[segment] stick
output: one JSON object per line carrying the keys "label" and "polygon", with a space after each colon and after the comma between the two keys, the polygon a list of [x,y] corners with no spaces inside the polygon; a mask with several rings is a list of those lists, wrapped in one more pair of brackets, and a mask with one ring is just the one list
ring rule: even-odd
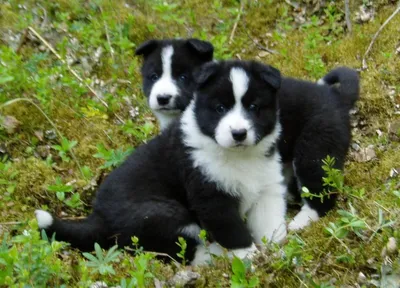
{"label": "stick", "polygon": [[280,55],[280,53],[278,51],[270,49],[260,44],[252,38],[247,29],[245,29],[246,31],[246,33],[249,39],[256,45],[258,49],[268,52],[268,53]]}
{"label": "stick", "polygon": [[372,47],[378,36],[383,29],[396,15],[400,10],[400,2],[398,6],[398,7],[382,25],[378,30],[374,36],[370,44],[363,57],[362,62],[362,66],[361,70],[364,70],[368,68],[366,61],[366,58],[370,51]]}
{"label": "stick", "polygon": [[101,14],[102,14],[103,22],[105,29],[106,36],[108,44],[110,51],[110,53],[113,63],[115,63],[114,55],[114,51],[111,45],[110,37],[109,36],[108,27],[105,20],[104,21],[104,16],[103,11],[101,7],[102,6],[99,6]]}
{"label": "stick", "polygon": [[344,0],[345,10],[345,19],[347,28],[349,33],[351,34],[352,32],[352,26],[350,17],[349,0]]}
{"label": "stick", "polygon": [[244,8],[245,0],[241,0],[241,4],[239,12],[236,19],[232,30],[230,36],[229,40],[229,44],[231,44],[233,40],[237,27],[238,23],[240,20],[240,18]]}
{"label": "stick", "polygon": [[24,223],[22,222],[17,222],[13,221],[15,222],[4,222],[0,223],[0,225],[18,225]]}
{"label": "stick", "polygon": [[[60,60],[80,83],[86,86],[97,99],[107,108],[109,108],[108,104],[102,99],[99,96],[96,91],[79,76],[76,71],[72,69],[69,65],[55,50],[36,30],[29,26],[28,29],[30,31],[41,41],[42,41],[45,46]],[[115,112],[114,114],[116,117],[121,123],[125,124],[125,120],[124,122]]]}

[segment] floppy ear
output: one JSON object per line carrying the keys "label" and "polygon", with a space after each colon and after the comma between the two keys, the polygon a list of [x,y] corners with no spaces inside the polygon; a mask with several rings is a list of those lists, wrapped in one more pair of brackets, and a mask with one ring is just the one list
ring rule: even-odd
{"label": "floppy ear", "polygon": [[219,67],[219,64],[215,62],[207,62],[198,68],[194,70],[193,74],[194,80],[198,86],[201,86],[205,84],[212,76],[216,74]]}
{"label": "floppy ear", "polygon": [[211,61],[213,57],[214,48],[212,44],[210,42],[197,39],[193,38],[189,39],[187,39],[187,45],[194,51],[201,56],[204,60],[209,61]]}
{"label": "floppy ear", "polygon": [[136,55],[141,55],[146,56],[156,49],[159,44],[159,41],[155,40],[150,40],[143,43],[136,49],[135,54]]}
{"label": "floppy ear", "polygon": [[255,62],[255,69],[256,73],[260,76],[262,80],[269,84],[269,85],[275,89],[279,89],[281,85],[281,80],[282,80],[280,71],[277,69],[271,66],[262,64],[257,62]]}

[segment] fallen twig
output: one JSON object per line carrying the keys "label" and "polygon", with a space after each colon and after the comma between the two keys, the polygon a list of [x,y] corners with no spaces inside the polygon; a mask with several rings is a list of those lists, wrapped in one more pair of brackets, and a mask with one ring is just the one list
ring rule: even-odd
{"label": "fallen twig", "polygon": [[229,40],[229,44],[231,44],[233,40],[237,27],[238,23],[240,20],[241,15],[243,12],[244,7],[245,3],[245,0],[241,0],[241,4],[239,12],[236,19],[232,30],[230,36]]}
{"label": "fallen twig", "polygon": [[110,37],[109,36],[108,27],[105,20],[104,21],[104,16],[103,11],[101,7],[101,6],[99,7],[103,18],[103,22],[105,29],[106,36],[110,51],[110,53],[113,63],[115,62],[114,55],[114,51],[111,45]]}
{"label": "fallen twig", "polygon": [[[29,26],[28,29],[31,32],[56,56],[67,68],[77,80],[87,87],[96,98],[107,108],[109,108],[108,104],[102,99],[99,96],[96,91],[79,76],[76,71],[72,69],[68,63],[63,59],[48,42],[39,34],[36,30]],[[125,124],[125,121],[115,113],[114,112],[115,117],[122,123]]]}
{"label": "fallen twig", "polygon": [[400,2],[397,8],[381,26],[375,34],[370,44],[363,57],[362,62],[362,66],[361,70],[364,70],[368,68],[366,61],[366,58],[370,51],[371,51],[372,47],[376,40],[378,36],[383,29],[396,15],[400,10]]}
{"label": "fallen twig", "polygon": [[255,40],[252,38],[247,29],[245,29],[246,31],[246,33],[249,39],[256,45],[258,49],[265,51],[272,54],[276,54],[280,55],[280,53],[278,51],[270,49],[260,44]]}
{"label": "fallen twig", "polygon": [[345,10],[345,19],[347,28],[349,33],[351,34],[352,32],[352,26],[350,17],[349,0],[344,0]]}
{"label": "fallen twig", "polygon": [[[160,252],[148,251],[145,250],[140,252],[144,253],[148,253],[153,254],[157,256],[161,256],[166,257],[170,259],[179,267],[182,265],[175,259],[169,255],[170,254]],[[135,252],[136,250],[129,247],[124,247],[124,249],[128,251]]]}

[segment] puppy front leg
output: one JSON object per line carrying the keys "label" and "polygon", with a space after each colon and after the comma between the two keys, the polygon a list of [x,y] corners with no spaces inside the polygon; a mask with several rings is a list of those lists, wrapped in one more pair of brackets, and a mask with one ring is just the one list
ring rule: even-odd
{"label": "puppy front leg", "polygon": [[[253,242],[251,234],[239,213],[238,204],[238,200],[221,191],[207,183],[201,183],[200,185],[196,185],[196,189],[191,189],[189,198],[190,204],[190,209],[194,211],[199,221],[203,227],[212,237],[215,241],[223,247],[229,250],[228,256],[236,255],[241,258],[250,257],[258,250]],[[202,258],[197,254],[194,260],[196,264],[196,258]]]}
{"label": "puppy front leg", "polygon": [[286,236],[287,232],[285,220],[286,207],[285,196],[286,189],[284,185],[280,184],[274,184],[267,187],[258,200],[251,209],[248,214],[247,221],[248,226],[253,236],[253,238],[256,244],[261,244],[264,236],[268,241],[281,242]]}

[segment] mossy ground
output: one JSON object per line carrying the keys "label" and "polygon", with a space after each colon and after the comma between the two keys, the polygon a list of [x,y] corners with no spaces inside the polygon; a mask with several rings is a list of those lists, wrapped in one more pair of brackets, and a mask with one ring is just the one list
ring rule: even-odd
{"label": "mossy ground", "polygon": [[[0,130],[1,151],[12,159],[2,170],[0,188],[0,233],[19,234],[33,218],[33,211],[38,208],[46,208],[60,215],[74,217],[87,215],[96,187],[110,170],[101,168],[106,159],[93,157],[98,151],[97,144],[103,144],[108,149],[126,149],[139,145],[159,132],[148,123],[157,123],[145,104],[141,90],[140,59],[134,58],[134,48],[144,40],[160,37],[199,37],[211,41],[215,46],[216,58],[256,59],[278,67],[284,75],[315,80],[335,66],[344,65],[356,68],[361,67],[361,60],[374,34],[395,8],[393,1],[377,1],[373,6],[376,15],[372,21],[360,24],[354,22],[352,35],[342,30],[344,26],[342,1],[309,13],[321,1],[297,1],[309,9],[304,15],[284,1],[250,1],[245,5],[232,42],[228,40],[240,8],[238,1],[201,1],[193,0],[171,1],[53,1],[23,1],[11,0],[0,3],[0,105],[14,98],[27,98],[36,102],[56,126],[52,126],[36,107],[27,102],[17,102],[1,109],[0,116],[13,116],[19,123],[14,131]],[[362,149],[373,144],[376,157],[366,162],[356,162],[353,154],[358,152],[352,150],[345,168],[345,183],[352,192],[342,195],[335,211],[303,231],[290,237],[289,242],[279,247],[267,247],[264,255],[255,260],[255,271],[251,273],[258,277],[261,287],[339,287],[372,287],[370,280],[383,281],[383,266],[396,268],[398,248],[390,255],[382,257],[381,252],[391,236],[400,242],[399,227],[400,199],[395,191],[399,189],[399,179],[395,172],[390,178],[391,169],[400,167],[400,146],[387,127],[399,120],[400,88],[400,59],[396,50],[400,47],[400,13],[380,34],[367,58],[369,68],[361,72],[361,96],[354,119],[354,140]],[[218,259],[213,267],[193,268],[202,275],[196,283],[197,287],[229,287],[232,272],[229,259]],[[350,211],[350,204],[367,225],[358,236],[351,231],[346,237],[338,240],[326,233],[329,222],[336,223],[342,218],[336,210]],[[87,273],[78,263],[83,263],[79,253],[73,252],[67,256],[58,253],[53,258],[64,257],[63,267],[71,276],[67,283],[67,287],[78,286]],[[107,103],[108,109],[95,97],[39,39],[25,29],[32,27],[52,45],[63,59],[71,59],[70,65],[97,93]],[[120,264],[114,264],[116,275],[102,276],[94,273],[90,278],[103,280],[114,286],[123,278],[128,278],[134,266],[134,257],[126,255]],[[66,200],[77,192],[81,201],[73,207],[58,199],[50,187],[58,178],[74,187],[66,196]],[[70,141],[75,139],[78,144],[72,149],[76,157],[64,162],[58,152],[50,146],[60,144],[57,130]],[[178,267],[154,262],[147,267],[159,280],[168,280]],[[313,16],[322,21],[308,28],[292,20],[301,14],[310,22]],[[380,230],[378,210],[383,212],[384,220],[398,221]],[[280,54],[265,53],[255,45],[255,41],[274,50]],[[353,16],[363,1],[352,1],[351,9]],[[356,198],[353,192],[364,188],[366,193]],[[364,284],[359,278],[360,272],[367,276]],[[139,109],[138,115],[132,116],[135,108]],[[328,12],[337,18],[329,20]],[[121,123],[116,115],[126,123]]]}

